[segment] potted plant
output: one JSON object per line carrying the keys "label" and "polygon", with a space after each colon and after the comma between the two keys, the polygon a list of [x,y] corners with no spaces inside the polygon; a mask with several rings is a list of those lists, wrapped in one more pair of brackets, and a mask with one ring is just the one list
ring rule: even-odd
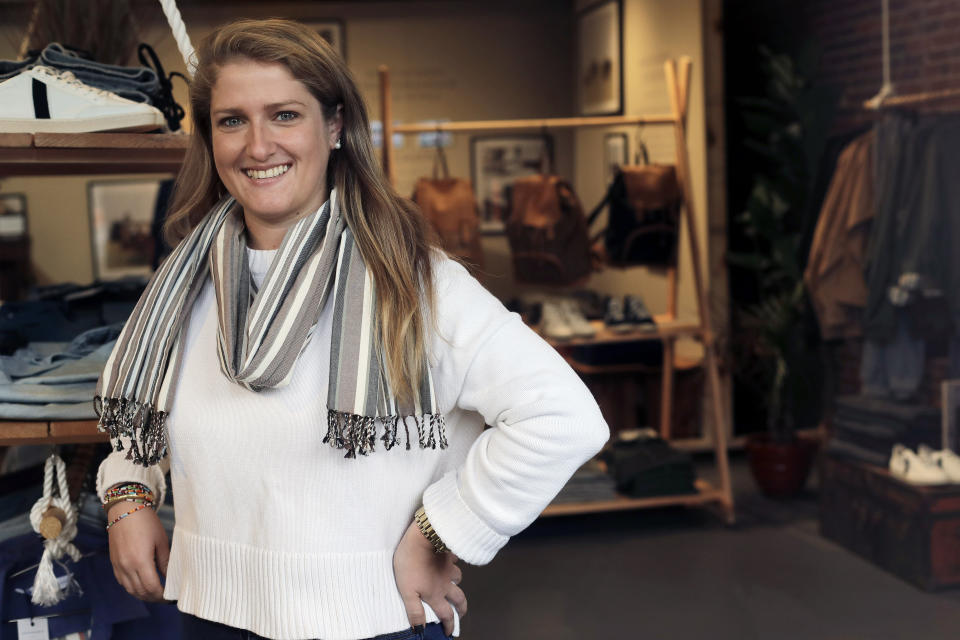
{"label": "potted plant", "polygon": [[810,310],[803,283],[804,243],[812,181],[824,145],[834,98],[829,89],[809,86],[790,57],[761,47],[761,65],[767,82],[765,96],[739,100],[746,135],[742,144],[755,158],[752,185],[742,213],[735,219],[743,235],[750,240],[748,248],[728,254],[730,264],[747,270],[754,275],[754,302],[734,314],[733,352],[735,381],[751,387],[765,414],[766,430],[748,437],[747,451],[750,465],[759,487],[766,494],[779,497],[792,495],[802,490],[810,470],[817,443],[796,436],[799,427],[816,425],[819,410],[822,370],[815,336],[811,336]]}

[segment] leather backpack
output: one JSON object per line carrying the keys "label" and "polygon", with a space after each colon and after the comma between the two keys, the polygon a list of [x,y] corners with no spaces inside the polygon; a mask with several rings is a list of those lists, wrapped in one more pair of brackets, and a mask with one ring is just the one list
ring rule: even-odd
{"label": "leather backpack", "polygon": [[554,285],[568,285],[580,282],[591,273],[592,263],[586,219],[580,202],[568,180],[555,175],[535,175],[515,179],[510,192],[510,213],[505,227],[512,253],[516,280],[527,283]]}
{"label": "leather backpack", "polygon": [[[443,249],[467,263],[472,271],[482,269],[484,260],[479,231],[479,219],[476,200],[470,181],[466,179],[449,177],[446,160],[442,147],[438,147],[434,165],[432,178],[422,177],[415,184],[413,199],[420,208],[436,233]],[[438,168],[442,166],[443,177],[439,177]]]}
{"label": "leather backpack", "polygon": [[645,146],[641,146],[644,163],[619,168],[605,197],[590,215],[588,224],[592,224],[608,204],[609,214],[607,226],[594,236],[594,241],[602,237],[606,263],[623,267],[640,265],[657,266],[670,266],[676,264],[680,210],[683,201],[681,188],[674,165],[650,164]]}

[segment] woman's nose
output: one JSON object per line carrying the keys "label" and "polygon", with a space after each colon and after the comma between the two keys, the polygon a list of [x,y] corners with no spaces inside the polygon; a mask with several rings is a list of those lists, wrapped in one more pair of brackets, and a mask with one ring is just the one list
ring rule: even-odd
{"label": "woman's nose", "polygon": [[270,135],[269,129],[264,125],[252,122],[247,131],[247,153],[251,158],[259,160],[266,160],[273,153],[275,146]]}

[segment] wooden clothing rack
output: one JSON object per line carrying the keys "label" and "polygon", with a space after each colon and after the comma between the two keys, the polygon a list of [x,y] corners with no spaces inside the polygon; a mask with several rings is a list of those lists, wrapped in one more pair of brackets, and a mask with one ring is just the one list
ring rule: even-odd
{"label": "wooden clothing rack", "polygon": [[[684,194],[683,219],[692,260],[698,315],[696,322],[682,322],[677,319],[677,269],[673,266],[667,273],[667,313],[656,317],[658,328],[657,333],[614,334],[603,329],[602,323],[595,324],[598,331],[596,338],[565,341],[562,346],[581,345],[654,339],[663,341],[660,433],[665,440],[670,438],[675,376],[675,343],[679,337],[690,337],[702,341],[713,414],[713,443],[720,484],[717,488],[698,480],[698,494],[637,499],[623,497],[617,500],[585,503],[551,505],[544,515],[592,512],[683,504],[688,505],[719,506],[725,520],[732,524],[735,518],[727,451],[726,417],[718,367],[716,339],[702,274],[702,261],[697,230],[686,135],[691,71],[691,59],[683,56],[679,61],[667,60],[664,66],[671,113],[650,115],[449,122],[433,124],[393,124],[390,76],[386,65],[379,68],[383,135],[383,166],[392,184],[396,183],[392,138],[394,134],[560,129],[633,125],[672,125],[675,137],[677,174]],[[590,367],[567,358],[574,369],[583,374],[600,373],[629,373],[630,366]]]}

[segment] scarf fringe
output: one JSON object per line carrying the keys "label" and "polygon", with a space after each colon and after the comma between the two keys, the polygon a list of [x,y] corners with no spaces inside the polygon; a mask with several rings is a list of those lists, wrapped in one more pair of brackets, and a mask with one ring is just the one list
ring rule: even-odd
{"label": "scarf fringe", "polygon": [[109,433],[114,451],[124,451],[124,439],[129,439],[129,447],[126,458],[145,467],[157,464],[166,454],[167,447],[165,432],[165,421],[168,413],[157,409],[151,403],[142,403],[124,398],[103,398],[98,396],[94,398],[94,410],[99,415],[98,430]]}
{"label": "scarf fringe", "polygon": [[407,420],[413,420],[416,427],[420,449],[435,448],[447,449],[448,443],[445,431],[445,420],[443,414],[427,414],[421,417],[392,415],[380,417],[363,416],[329,409],[328,414],[328,431],[323,440],[333,448],[346,450],[345,458],[356,458],[357,454],[366,455],[375,451],[377,423],[385,425],[380,439],[388,451],[399,443],[399,424],[404,423],[406,449],[411,450],[411,438]]}

